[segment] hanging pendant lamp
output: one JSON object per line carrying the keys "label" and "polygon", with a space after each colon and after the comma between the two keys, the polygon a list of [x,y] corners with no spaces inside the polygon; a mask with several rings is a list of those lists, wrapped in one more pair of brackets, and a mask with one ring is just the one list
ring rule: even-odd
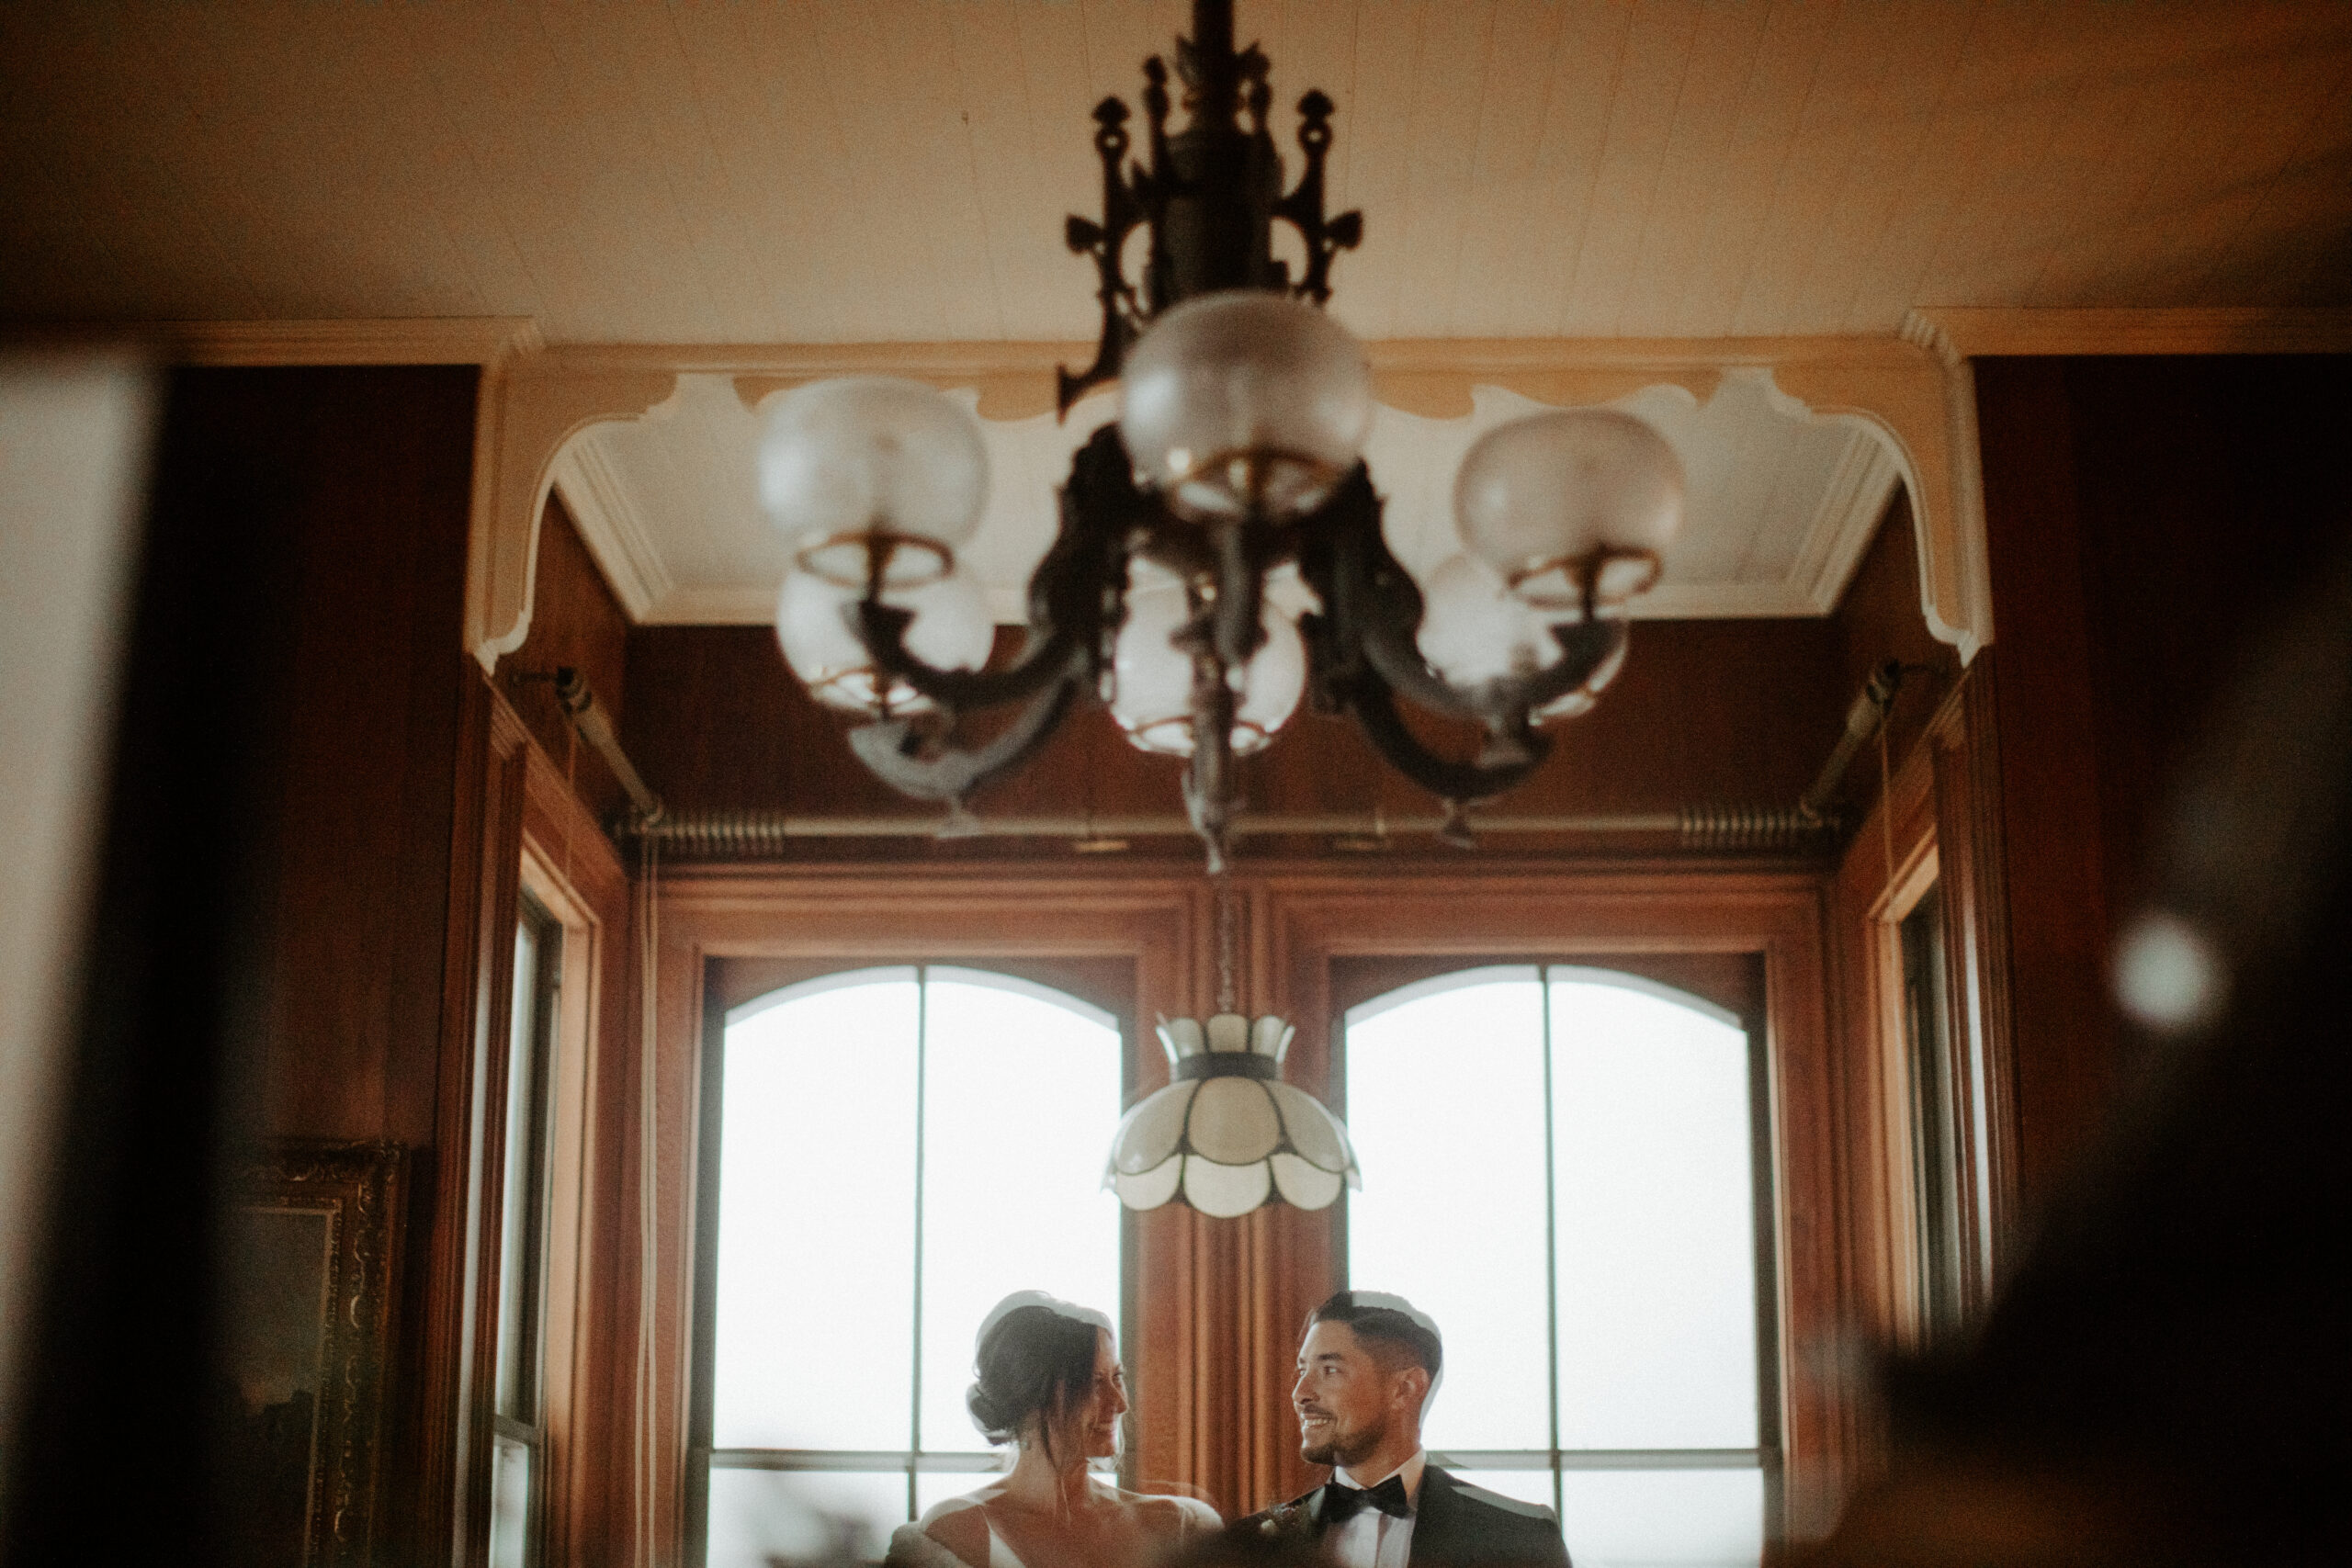
{"label": "hanging pendant lamp", "polygon": [[1277,1015],[1249,1017],[1235,1010],[1233,900],[1228,881],[1216,877],[1218,1011],[1205,1019],[1161,1019],[1157,1031],[1169,1058],[1171,1080],[1127,1111],[1115,1134],[1103,1183],[1130,1209],[1149,1210],[1177,1200],[1211,1217],[1236,1217],[1275,1201],[1308,1211],[1327,1208],[1345,1188],[1362,1189],[1360,1175],[1344,1123],[1314,1097],[1283,1080],[1280,1071],[1295,1027]]}

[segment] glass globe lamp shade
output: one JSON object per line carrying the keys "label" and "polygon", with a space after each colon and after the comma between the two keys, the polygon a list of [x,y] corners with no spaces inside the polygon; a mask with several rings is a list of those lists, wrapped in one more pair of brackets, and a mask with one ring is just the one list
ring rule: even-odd
{"label": "glass globe lamp shade", "polygon": [[1559,661],[1562,650],[1536,612],[1507,589],[1501,578],[1476,558],[1460,552],[1440,564],[1423,588],[1423,613],[1416,641],[1430,667],[1458,690],[1470,691],[1495,680],[1528,674]]}
{"label": "glass globe lamp shade", "polygon": [[1160,492],[1177,516],[1201,522],[1236,520],[1286,521],[1316,508],[1357,460],[1374,412],[1369,370],[1361,348],[1348,333],[1320,310],[1278,293],[1237,289],[1191,299],[1161,314],[1128,352],[1122,371],[1121,435],[1141,481]]}
{"label": "glass globe lamp shade", "polygon": [[1646,422],[1612,409],[1552,411],[1499,425],[1473,444],[1457,474],[1454,496],[1458,533],[1467,549],[1500,575],[1512,591],[1539,609],[1581,612],[1584,606],[1582,571],[1596,567],[1595,609],[1615,610],[1655,581],[1660,554],[1680,528],[1684,502],[1682,466],[1667,442]]}
{"label": "glass globe lamp shade", "polygon": [[988,488],[986,448],[974,421],[959,404],[932,387],[891,377],[834,378],[797,388],[777,401],[758,454],[760,496],[769,517],[795,550],[798,565],[840,584],[863,588],[877,555],[884,581],[897,584],[945,576],[952,568],[955,549],[977,529]]}
{"label": "glass globe lamp shade", "polygon": [[[1188,758],[1193,750],[1192,704],[1193,660],[1170,641],[1192,616],[1182,583],[1168,574],[1136,570],[1126,598],[1127,616],[1114,646],[1112,715],[1139,750]],[[1261,616],[1266,639],[1241,671],[1231,747],[1238,755],[1262,750],[1296,708],[1305,692],[1306,663],[1304,644],[1295,624],[1269,602]]]}
{"label": "glass globe lamp shade", "polygon": [[[789,570],[779,593],[775,623],[786,662],[819,702],[835,709],[869,715],[914,715],[935,705],[899,679],[884,680],[847,616],[863,593],[808,570]],[[985,664],[992,646],[994,627],[982,592],[968,576],[953,573],[912,585],[885,589],[881,603],[914,613],[904,640],[909,652],[935,669],[975,670]]]}
{"label": "glass globe lamp shade", "polygon": [[1280,1066],[1295,1029],[1280,1017],[1218,1014],[1204,1020],[1162,1020],[1158,1031],[1170,1063],[1171,1082],[1142,1100],[1122,1118],[1103,1179],[1129,1209],[1151,1209],[1176,1200],[1214,1217],[1236,1217],[1276,1200],[1308,1211],[1325,1208],[1346,1188],[1361,1188],[1361,1179],[1344,1124],[1311,1096],[1280,1079]]}

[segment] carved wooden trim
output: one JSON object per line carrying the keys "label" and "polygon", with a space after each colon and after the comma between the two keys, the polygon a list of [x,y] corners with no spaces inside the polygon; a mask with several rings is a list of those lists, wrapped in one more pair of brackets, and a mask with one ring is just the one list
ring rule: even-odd
{"label": "carved wooden trim", "polygon": [[[678,590],[657,545],[648,536],[639,505],[593,428],[582,431],[560,449],[551,472],[551,484],[632,624],[644,624],[654,610]],[[764,619],[773,613],[772,593],[763,593],[757,618]]]}
{"label": "carved wooden trim", "polygon": [[628,1004],[629,882],[618,853],[551,758],[534,741],[526,747],[521,842],[523,883],[558,919],[564,931],[557,1062],[551,1103],[543,1383],[546,1463],[543,1562],[570,1562],[594,1555],[594,1544],[619,1539],[610,1481],[621,1461],[626,1431],[616,1422],[610,1371],[620,1350],[614,1325],[618,1305],[611,1287],[615,1246],[610,1195],[620,1190],[616,1164],[626,1131],[614,1123],[627,1110],[606,1084],[608,1065],[624,1050],[633,1019]]}
{"label": "carved wooden trim", "polygon": [[488,671],[528,637],[539,525],[553,482],[556,460],[566,442],[591,424],[639,419],[655,413],[675,391],[676,371],[610,365],[563,351],[551,351],[490,367],[483,376],[478,421],[465,626],[467,648]]}
{"label": "carved wooden trim", "polygon": [[461,317],[162,322],[138,330],[157,338],[175,363],[200,366],[252,367],[494,364],[542,346],[537,321],[527,317]]}
{"label": "carved wooden trim", "polygon": [[[1471,410],[1471,388],[1487,384],[1556,406],[1607,402],[1654,385],[1679,386],[1703,400],[1732,368],[1763,369],[1795,414],[1864,430],[1881,443],[1909,490],[1918,545],[1923,615],[1933,633],[1970,660],[1993,636],[1974,441],[1973,398],[1964,362],[1947,359],[1922,339],[1818,337],[1776,339],[1399,340],[1366,344],[1380,401],[1426,417],[1459,417]],[[596,423],[657,416],[682,373],[730,374],[747,407],[777,389],[833,375],[888,374],[979,390],[979,414],[997,421],[1032,417],[1053,409],[1052,367],[1085,357],[1091,346],[1056,343],[570,346],[518,355],[492,367],[483,380],[468,597],[467,648],[490,670],[528,633],[537,527],[560,452],[576,433]],[[740,619],[744,606],[735,597],[696,608],[689,618]]]}
{"label": "carved wooden trim", "polygon": [[2330,354],[2352,353],[2352,310],[2335,308],[2212,307],[2179,308],[2076,308],[2045,309],[1939,307],[1909,311],[1903,335],[1949,357]]}
{"label": "carved wooden trim", "polygon": [[[487,1546],[489,1448],[486,1440],[495,1346],[481,1324],[494,1320],[495,1271],[482,1263],[496,1257],[496,1192],[481,1193],[471,1179],[477,1099],[492,1097],[481,1125],[494,1128],[504,1055],[490,1048],[491,1032],[503,1028],[511,1004],[513,928],[528,739],[525,728],[484,681],[468,681],[464,692],[443,997],[439,1095],[430,1183],[434,1208],[424,1354],[421,1491],[415,1537],[422,1552],[465,1566],[479,1562]],[[482,1215],[481,1231],[469,1246],[469,1214]]]}
{"label": "carved wooden trim", "polygon": [[2006,875],[2007,854],[1993,669],[1969,671],[1931,723],[1939,870],[1946,894],[1947,963],[1958,1011],[1953,1039],[1965,1043],[1984,1069],[1982,1122],[1986,1146],[1975,1151],[1973,1130],[1964,1134],[1965,1151],[1982,1157],[1990,1179],[1990,1213],[1970,1202],[1964,1216],[1989,1236],[1990,1269],[1976,1271],[1966,1280],[1971,1306],[1982,1305],[2007,1269],[2021,1239],[2014,1011],[2010,984],[2011,934]]}

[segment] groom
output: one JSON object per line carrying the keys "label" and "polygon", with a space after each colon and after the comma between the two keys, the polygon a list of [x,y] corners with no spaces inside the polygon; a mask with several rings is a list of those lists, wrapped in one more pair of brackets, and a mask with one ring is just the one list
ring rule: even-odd
{"label": "groom", "polygon": [[1303,1458],[1336,1468],[1329,1483],[1284,1506],[1239,1522],[1270,1537],[1297,1537],[1317,1540],[1326,1561],[1351,1568],[1570,1568],[1554,1512],[1470,1485],[1429,1464],[1419,1437],[1422,1411],[1442,1368],[1442,1346],[1435,1325],[1398,1296],[1342,1291],[1310,1315],[1291,1399],[1300,1422]]}

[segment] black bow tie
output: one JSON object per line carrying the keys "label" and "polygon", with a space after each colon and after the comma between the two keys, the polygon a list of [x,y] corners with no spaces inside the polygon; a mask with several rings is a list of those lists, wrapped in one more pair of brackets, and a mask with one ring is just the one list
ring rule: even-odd
{"label": "black bow tie", "polygon": [[1323,1506],[1323,1521],[1328,1527],[1340,1524],[1366,1507],[1400,1518],[1410,1517],[1411,1508],[1401,1475],[1393,1474],[1372,1489],[1358,1488],[1334,1480],[1326,1489]]}

